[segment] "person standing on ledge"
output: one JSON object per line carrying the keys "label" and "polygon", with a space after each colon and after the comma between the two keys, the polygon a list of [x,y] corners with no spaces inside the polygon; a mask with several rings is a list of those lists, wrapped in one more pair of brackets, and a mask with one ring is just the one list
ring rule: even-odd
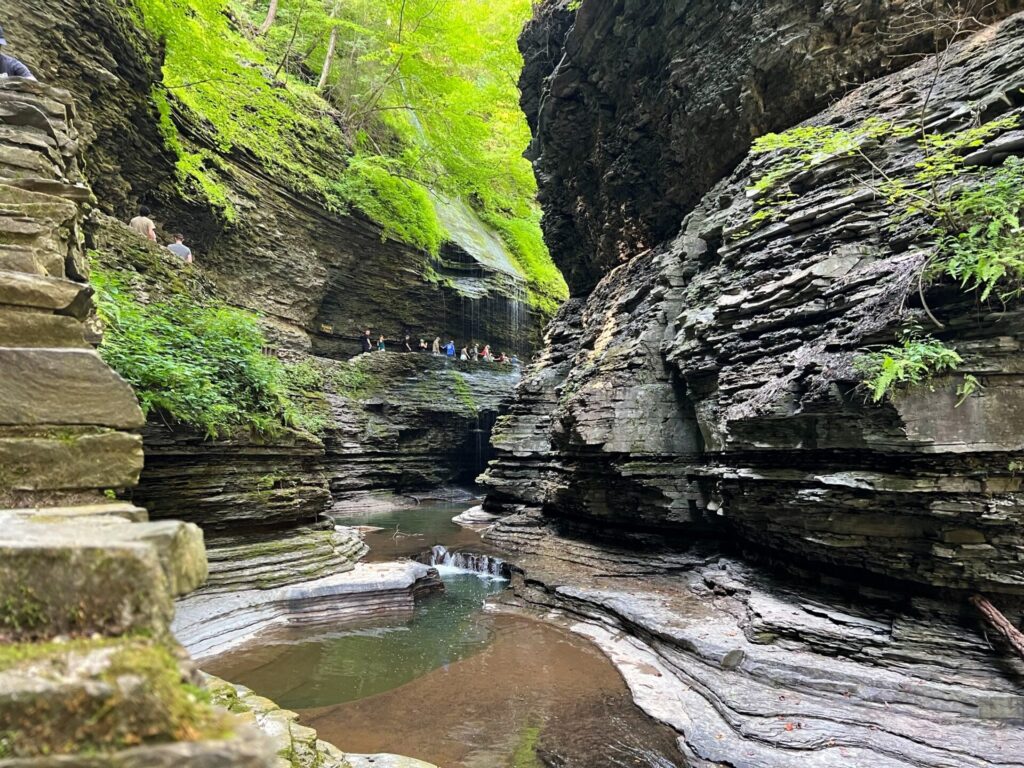
{"label": "person standing on ledge", "polygon": [[364,335],[361,338],[361,353],[368,353],[373,351],[373,346],[370,329],[365,329]]}
{"label": "person standing on ledge", "polygon": [[385,339],[383,334],[381,334],[378,339],[377,346],[377,351],[382,352],[386,351],[385,344]]}
{"label": "person standing on ledge", "polygon": [[191,249],[183,243],[184,238],[184,234],[176,234],[174,237],[174,242],[170,243],[167,247],[170,251],[183,260],[188,264],[193,264],[193,255]]}
{"label": "person standing on ledge", "polygon": [[7,43],[2,27],[0,27],[0,79],[12,77],[17,77],[32,80],[37,80],[30,70],[21,62],[15,58],[4,54],[2,49]]}
{"label": "person standing on ledge", "polygon": [[450,358],[454,358],[456,354],[456,349],[454,340],[450,340],[446,346],[445,351],[446,357]]}
{"label": "person standing on ledge", "polygon": [[149,217],[151,212],[149,208],[145,206],[140,206],[138,215],[132,219],[129,223],[130,228],[151,241],[156,242],[157,238],[156,233],[155,224]]}
{"label": "person standing on ledge", "polygon": [[435,338],[432,344],[432,354],[435,356],[440,356],[441,354],[440,337],[435,337]]}

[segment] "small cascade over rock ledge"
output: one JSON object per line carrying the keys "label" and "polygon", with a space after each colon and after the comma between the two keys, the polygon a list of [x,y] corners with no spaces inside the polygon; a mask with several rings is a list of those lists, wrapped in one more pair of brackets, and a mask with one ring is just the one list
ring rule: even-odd
{"label": "small cascade over rock ledge", "polygon": [[511,572],[510,565],[502,559],[490,555],[465,552],[451,551],[442,545],[434,545],[430,551],[423,554],[419,559],[423,563],[436,567],[443,576],[446,568],[458,571],[474,573],[498,579],[509,579]]}

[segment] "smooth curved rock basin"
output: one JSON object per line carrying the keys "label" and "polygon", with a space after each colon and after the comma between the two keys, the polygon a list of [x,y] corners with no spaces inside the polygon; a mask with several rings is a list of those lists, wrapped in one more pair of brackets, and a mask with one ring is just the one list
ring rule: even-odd
{"label": "smooth curved rock basin", "polygon": [[[452,568],[441,568],[446,591],[419,599],[412,617],[345,628],[280,626],[251,643],[203,663],[204,670],[231,680],[300,713],[302,725],[315,728],[321,737],[360,753],[401,753],[447,768],[557,765],[566,768],[671,768],[684,765],[672,732],[651,721],[634,705],[622,677],[596,647],[560,628],[523,616],[484,610],[484,600],[504,590],[506,582]],[[362,516],[364,523],[380,523],[381,544],[392,547],[425,547],[473,534],[452,523],[451,505],[424,506]],[[406,763],[389,764],[384,757],[373,757],[376,762],[352,760],[352,766],[405,768]],[[396,543],[391,537],[396,527],[412,535]],[[469,552],[483,548],[478,536]]]}
{"label": "smooth curved rock basin", "polygon": [[336,626],[355,621],[363,622],[410,616],[415,608],[415,596],[443,588],[435,569],[418,562],[360,564],[352,571],[296,585],[267,590],[248,590],[240,592],[193,596],[178,603],[172,628],[177,638],[196,659],[222,653],[251,639],[264,630],[281,625]]}

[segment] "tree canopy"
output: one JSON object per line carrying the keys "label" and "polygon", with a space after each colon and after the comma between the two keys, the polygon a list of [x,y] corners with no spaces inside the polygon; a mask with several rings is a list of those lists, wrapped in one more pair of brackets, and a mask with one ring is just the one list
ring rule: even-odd
{"label": "tree canopy", "polygon": [[383,225],[387,233],[435,254],[446,235],[433,210],[431,191],[462,199],[501,234],[528,282],[533,303],[550,310],[567,291],[542,241],[534,175],[522,155],[530,136],[518,103],[517,79],[522,63],[515,39],[531,11],[531,0],[271,0],[136,0],[145,25],[167,41],[163,88],[153,95],[164,114],[169,144],[178,144],[180,173],[230,217],[230,204],[216,182],[216,159],[206,150],[189,151],[179,139],[169,113],[181,105],[212,124],[221,151],[237,145],[257,156],[299,190],[319,194],[330,209],[356,208]]}

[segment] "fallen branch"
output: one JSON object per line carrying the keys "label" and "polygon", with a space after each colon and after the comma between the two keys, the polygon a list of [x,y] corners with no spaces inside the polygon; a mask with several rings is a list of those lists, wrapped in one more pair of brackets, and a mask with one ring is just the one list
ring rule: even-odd
{"label": "fallen branch", "polygon": [[1024,634],[1019,630],[985,597],[976,593],[969,598],[969,602],[980,612],[987,622],[1005,638],[1019,655],[1024,659]]}

